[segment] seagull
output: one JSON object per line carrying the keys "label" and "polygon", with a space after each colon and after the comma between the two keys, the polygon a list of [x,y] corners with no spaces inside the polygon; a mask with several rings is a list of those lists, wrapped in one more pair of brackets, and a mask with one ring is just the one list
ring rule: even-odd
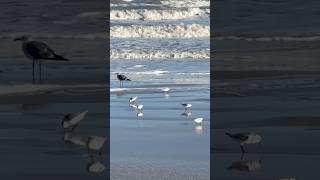
{"label": "seagull", "polygon": [[122,74],[118,73],[116,73],[117,77],[117,78],[120,82],[120,87],[123,87],[123,81],[131,81],[128,77]]}
{"label": "seagull", "polygon": [[192,107],[192,104],[188,103],[184,103],[180,104],[185,108],[186,111]]}
{"label": "seagull", "polygon": [[237,133],[231,134],[233,133],[226,132],[225,134],[231,138],[233,140],[240,143],[240,146],[242,154],[247,153],[247,151],[245,151],[244,146],[246,144],[256,144],[261,142],[262,138],[261,136],[256,134],[247,132],[241,133]]}
{"label": "seagull", "polygon": [[137,96],[133,97],[129,99],[129,104],[131,104],[135,103],[138,98]]}
{"label": "seagull", "polygon": [[71,131],[69,130],[73,131],[79,124],[82,119],[84,119],[84,118],[88,112],[89,111],[83,111],[85,112],[75,113],[70,113],[65,115],[63,121],[62,120],[62,125],[65,131]]}
{"label": "seagull", "polygon": [[133,104],[129,104],[129,106],[135,108],[133,109],[137,109],[137,105]]}
{"label": "seagull", "polygon": [[49,46],[42,42],[29,40],[31,39],[31,37],[24,35],[25,36],[18,37],[13,40],[18,41],[22,41],[22,49],[26,57],[27,57],[32,60],[33,64],[32,69],[33,83],[35,80],[35,64],[38,64],[39,68],[39,79],[41,82],[41,65],[42,61],[46,60],[55,61],[67,61],[69,60],[65,58],[60,55],[56,54]]}
{"label": "seagull", "polygon": [[106,137],[100,136],[90,136],[87,141],[86,145],[89,153],[93,151],[94,152],[98,152],[100,156],[102,153],[101,151],[105,143],[106,139]]}
{"label": "seagull", "polygon": [[104,172],[106,168],[105,165],[98,161],[92,160],[92,162],[90,162],[87,166],[87,172],[94,174],[98,174]]}
{"label": "seagull", "polygon": [[203,121],[203,118],[197,118],[193,120],[195,121],[194,122],[198,125],[202,125]]}

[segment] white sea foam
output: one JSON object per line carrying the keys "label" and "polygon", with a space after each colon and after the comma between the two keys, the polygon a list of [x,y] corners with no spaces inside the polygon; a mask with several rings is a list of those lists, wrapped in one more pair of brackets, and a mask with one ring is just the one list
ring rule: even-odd
{"label": "white sea foam", "polygon": [[200,38],[209,37],[210,35],[210,26],[206,25],[194,24],[181,24],[177,25],[173,25],[151,26],[136,25],[128,26],[112,26],[110,29],[110,33],[111,37],[122,38]]}
{"label": "white sea foam", "polygon": [[208,16],[209,9],[191,8],[185,8],[181,9],[170,9],[166,10],[154,9],[139,9],[119,10],[112,10],[110,14],[110,19],[113,20],[138,20],[136,19],[143,20],[174,20],[190,18],[198,17],[202,17]]}
{"label": "white sea foam", "polygon": [[131,67],[126,68],[128,69],[132,69],[143,68],[147,66],[145,65],[135,65]]}
{"label": "white sea foam", "polygon": [[155,50],[151,49],[139,50],[129,50],[115,49],[111,49],[110,53],[111,55],[111,59],[208,59],[210,58],[210,54],[209,50],[195,51],[189,51],[169,50]]}
{"label": "white sea foam", "polygon": [[161,4],[166,6],[173,7],[209,7],[210,5],[210,1],[208,0],[160,0]]}

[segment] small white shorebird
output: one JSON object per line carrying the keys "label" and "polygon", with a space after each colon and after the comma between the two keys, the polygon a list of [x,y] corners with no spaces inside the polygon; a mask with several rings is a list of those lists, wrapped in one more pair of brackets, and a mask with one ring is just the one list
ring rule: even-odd
{"label": "small white shorebird", "polygon": [[81,119],[82,121],[87,114],[88,112],[87,110],[82,112],[76,113],[70,113],[65,115],[63,120],[62,121],[62,125],[65,131],[70,131],[70,130],[72,131],[78,126],[81,121]]}
{"label": "small white shorebird", "polygon": [[135,101],[139,98],[136,96],[129,99],[129,104],[133,104],[137,102]]}
{"label": "small white shorebird", "polygon": [[141,112],[142,110],[143,112],[143,109],[144,105],[140,104],[141,105],[137,105],[137,110]]}
{"label": "small white shorebird", "polygon": [[204,119],[200,117],[201,118],[197,118],[193,120],[197,125],[202,125]]}
{"label": "small white shorebird", "polygon": [[181,104],[185,109],[186,111],[191,109],[192,105],[193,104],[187,103],[183,103]]}
{"label": "small white shorebird", "polygon": [[38,64],[39,68],[39,79],[41,82],[41,76],[42,72],[41,71],[42,61],[67,61],[69,60],[65,58],[60,55],[56,54],[54,50],[53,50],[46,44],[42,42],[37,41],[33,41],[31,40],[31,36],[23,35],[25,36],[18,37],[13,40],[18,41],[22,41],[22,49],[26,57],[32,60],[33,63],[32,68],[32,72],[33,82],[35,82],[35,64]]}
{"label": "small white shorebird", "polygon": [[94,152],[98,152],[101,157],[102,154],[102,149],[105,143],[106,139],[106,137],[102,136],[90,136],[87,141],[86,145],[89,153]]}
{"label": "small white shorebird", "polygon": [[262,137],[260,135],[253,133],[248,132],[240,133],[233,133],[226,132],[225,134],[231,138],[233,140],[241,144],[240,145],[240,146],[242,154],[246,153],[248,152],[244,149],[244,145],[247,144],[256,144],[261,142],[262,141]]}
{"label": "small white shorebird", "polygon": [[169,94],[171,90],[169,87],[165,87],[161,89],[164,93],[165,96],[168,97],[169,97]]}

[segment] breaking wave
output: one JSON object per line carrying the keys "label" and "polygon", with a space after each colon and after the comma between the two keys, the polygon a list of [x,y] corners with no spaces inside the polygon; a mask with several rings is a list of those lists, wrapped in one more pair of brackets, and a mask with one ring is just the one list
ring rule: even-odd
{"label": "breaking wave", "polygon": [[135,25],[129,26],[112,26],[110,29],[110,35],[111,37],[122,38],[200,38],[209,37],[210,35],[210,26],[206,25],[194,24],[182,24],[178,25],[174,25],[152,26]]}
{"label": "breaking wave", "polygon": [[110,19],[113,20],[174,20],[190,18],[198,17],[207,16],[210,11],[209,9],[191,8],[184,8],[182,9],[170,9],[166,10],[152,9],[140,9],[120,10],[112,10],[110,14]]}
{"label": "breaking wave", "polygon": [[161,4],[166,6],[173,7],[209,7],[210,5],[210,1],[208,0],[160,0]]}
{"label": "breaking wave", "polygon": [[210,54],[209,50],[197,51],[192,52],[192,51],[166,50],[155,50],[151,49],[141,50],[129,50],[113,49],[110,51],[111,57],[111,59],[208,59],[210,58]]}

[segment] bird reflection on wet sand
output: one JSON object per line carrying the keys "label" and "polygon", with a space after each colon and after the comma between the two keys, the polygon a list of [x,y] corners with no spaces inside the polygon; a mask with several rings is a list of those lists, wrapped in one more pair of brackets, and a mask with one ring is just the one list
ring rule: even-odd
{"label": "bird reflection on wet sand", "polygon": [[[83,111],[85,112],[77,113],[71,113],[66,115],[63,120],[63,128],[64,130],[63,141],[69,144],[76,146],[83,147],[83,149],[86,149],[91,161],[87,164],[87,172],[90,173],[97,174],[102,173],[104,172],[106,168],[104,164],[103,165],[102,155],[103,149],[105,145],[106,140],[106,136],[91,136],[93,135],[86,136],[79,134],[81,133],[76,132],[77,129],[72,127],[77,127],[82,119],[84,119],[88,111]],[[71,128],[69,128],[69,124]],[[98,154],[98,156],[94,155]],[[67,124],[68,126],[64,125]]]}
{"label": "bird reflection on wet sand", "polygon": [[242,160],[234,162],[226,169],[230,171],[249,172],[252,172],[257,170],[261,168],[261,160],[253,160],[251,161]]}

